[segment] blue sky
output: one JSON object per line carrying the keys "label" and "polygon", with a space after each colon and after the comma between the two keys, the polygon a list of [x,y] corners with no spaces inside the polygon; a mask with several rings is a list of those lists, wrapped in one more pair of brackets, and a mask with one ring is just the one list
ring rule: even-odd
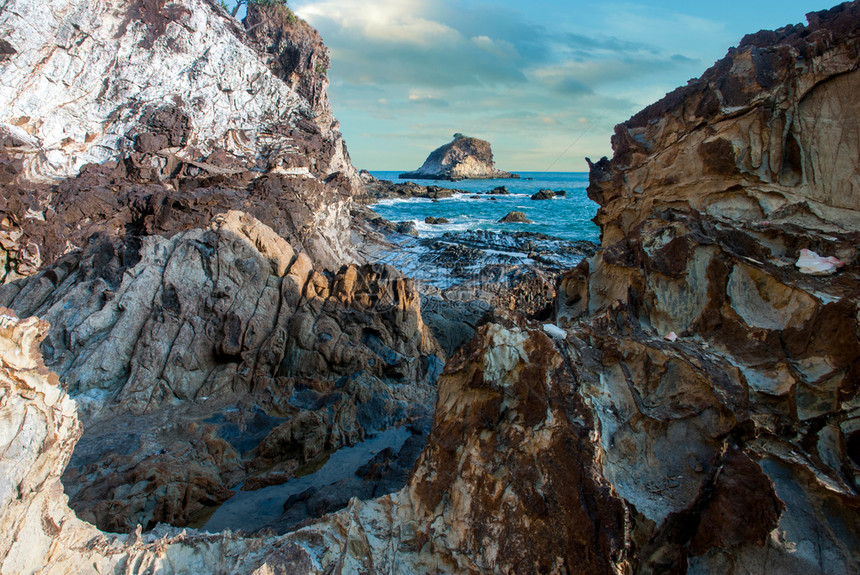
{"label": "blue sky", "polygon": [[453,133],[460,132],[491,141],[498,168],[517,171],[585,171],[585,155],[595,159],[612,153],[609,142],[613,126],[711,66],[747,33],[805,22],[805,13],[832,7],[830,2],[783,0],[659,1],[644,3],[540,0],[524,1],[438,0],[290,0],[291,9],[318,29],[331,52],[329,96],[356,167],[374,170],[416,169],[433,149],[450,140]]}

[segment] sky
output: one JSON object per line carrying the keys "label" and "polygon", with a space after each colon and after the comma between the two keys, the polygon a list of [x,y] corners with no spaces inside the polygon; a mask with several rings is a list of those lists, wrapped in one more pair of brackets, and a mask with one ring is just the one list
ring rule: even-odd
{"label": "sky", "polygon": [[690,79],[699,76],[747,33],[806,22],[805,13],[831,7],[838,2],[810,0],[754,0],[621,2],[477,0],[290,0],[289,7],[320,31],[331,57],[329,97],[355,166],[371,170],[410,170],[418,168],[432,150],[449,141],[456,132],[490,141],[498,168],[510,171],[587,171],[584,157],[611,156],[610,139],[614,126]]}

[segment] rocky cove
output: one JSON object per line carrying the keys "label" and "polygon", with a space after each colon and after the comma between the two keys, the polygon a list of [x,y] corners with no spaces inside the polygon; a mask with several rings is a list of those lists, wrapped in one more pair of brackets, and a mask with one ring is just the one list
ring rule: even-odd
{"label": "rocky cove", "polygon": [[[860,413],[858,409],[858,153],[856,85],[860,60],[860,4],[853,2],[807,16],[809,24],[749,35],[703,75],[615,127],[612,156],[592,163],[587,194],[598,206],[599,246],[528,232],[481,230],[414,238],[365,207],[369,186],[352,164],[326,95],[329,56],[317,32],[282,6],[249,4],[243,23],[209,0],[12,1],[0,8],[0,213],[0,306],[0,573],[850,573],[860,571]],[[221,505],[231,501],[249,518],[246,531],[215,522]]]}

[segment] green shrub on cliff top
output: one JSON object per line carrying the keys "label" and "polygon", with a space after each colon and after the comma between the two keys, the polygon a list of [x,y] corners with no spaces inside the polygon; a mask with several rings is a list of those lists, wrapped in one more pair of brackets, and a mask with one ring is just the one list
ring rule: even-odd
{"label": "green shrub on cliff top", "polygon": [[[267,6],[287,6],[287,0],[234,0],[230,2],[226,2],[225,0],[220,0],[221,6],[233,16],[235,17],[238,11],[242,5],[253,4]],[[232,9],[230,6],[232,3]]]}

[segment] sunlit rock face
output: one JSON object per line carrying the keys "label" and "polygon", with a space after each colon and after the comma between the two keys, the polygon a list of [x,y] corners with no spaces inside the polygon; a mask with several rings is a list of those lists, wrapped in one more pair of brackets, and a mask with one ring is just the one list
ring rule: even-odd
{"label": "sunlit rock face", "polygon": [[[64,253],[84,247],[86,239],[98,231],[116,239],[209,225],[212,214],[236,208],[253,214],[322,265],[332,268],[355,259],[349,233],[351,196],[364,189],[351,163],[326,96],[327,51],[316,32],[282,6],[253,8],[250,33],[212,1],[77,1],[27,2],[7,2],[0,13],[0,34],[4,38],[0,68],[0,182],[4,187],[0,236],[3,281],[31,275]],[[158,222],[142,221],[152,215]]]}
{"label": "sunlit rock face", "polygon": [[456,134],[453,141],[433,151],[422,166],[417,171],[401,174],[400,178],[453,180],[474,179],[512,178],[519,176],[496,169],[490,145],[487,141]]}
{"label": "sunlit rock face", "polygon": [[[810,25],[751,35],[704,75],[615,128],[613,160],[604,159],[592,166],[589,195],[601,204],[597,219],[602,229],[602,250],[564,278],[557,310],[560,322],[576,334],[572,340],[582,363],[581,390],[598,418],[604,476],[631,506],[638,572],[662,572],[682,566],[694,572],[744,572],[825,573],[857,570],[858,496],[857,419],[858,313],[857,226],[860,216],[856,162],[860,147],[854,119],[860,105],[851,86],[859,82],[860,6],[852,2],[809,17]],[[806,249],[828,260],[819,272],[799,262]]]}
{"label": "sunlit rock face", "polygon": [[[315,165],[314,158],[305,156],[305,166],[290,166],[302,143],[288,133],[302,122],[310,122],[332,146],[343,148],[325,96],[325,69],[296,71],[302,78],[318,78],[312,91],[282,80],[294,72],[281,66],[274,71],[245,38],[243,26],[209,0],[171,2],[160,0],[83,2],[74,0],[35,2],[19,0],[5,4],[0,22],[5,48],[0,70],[0,96],[3,134],[31,153],[23,157],[28,178],[73,176],[85,163],[100,163],[147,147],[166,151],[153,161],[164,165],[170,155],[191,159],[222,149],[253,164],[271,168],[305,167],[316,173],[352,169],[342,155],[331,166]],[[292,34],[303,41],[309,51],[320,52],[321,42],[315,32],[294,29]],[[251,11],[256,20],[266,19],[266,9]],[[292,28],[308,28],[305,23],[296,23]]]}

